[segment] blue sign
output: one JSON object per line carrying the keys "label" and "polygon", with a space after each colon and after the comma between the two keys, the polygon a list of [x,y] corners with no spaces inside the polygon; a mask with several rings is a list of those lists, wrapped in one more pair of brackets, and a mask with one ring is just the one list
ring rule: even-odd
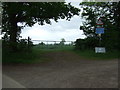
{"label": "blue sign", "polygon": [[100,34],[104,33],[104,28],[96,28],[96,34]]}

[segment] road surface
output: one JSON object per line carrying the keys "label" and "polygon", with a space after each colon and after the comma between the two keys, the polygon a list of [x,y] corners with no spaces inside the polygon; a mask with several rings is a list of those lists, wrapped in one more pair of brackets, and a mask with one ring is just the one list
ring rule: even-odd
{"label": "road surface", "polygon": [[[70,52],[66,52],[60,51],[62,52],[53,52],[45,54],[45,57],[47,57],[52,60],[50,62],[33,64],[9,64],[3,65],[3,74],[4,74],[12,78],[17,81],[22,85],[24,85],[24,87],[31,88],[117,88],[118,86],[118,61],[117,59],[111,60],[89,60],[83,59],[79,56],[74,53]],[[5,83],[3,83],[4,85],[2,86],[7,87]]]}

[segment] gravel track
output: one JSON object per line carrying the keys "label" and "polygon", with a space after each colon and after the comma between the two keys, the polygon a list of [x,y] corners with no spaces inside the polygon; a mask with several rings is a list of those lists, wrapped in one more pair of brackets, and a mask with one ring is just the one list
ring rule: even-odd
{"label": "gravel track", "polygon": [[4,74],[12,78],[17,81],[24,86],[28,88],[117,88],[118,86],[118,61],[117,59],[111,60],[89,60],[83,59],[79,56],[74,53],[70,52],[66,52],[60,51],[62,52],[53,52],[45,54],[44,56],[49,58],[51,61],[46,63],[28,64],[9,64],[3,65],[3,74]]}

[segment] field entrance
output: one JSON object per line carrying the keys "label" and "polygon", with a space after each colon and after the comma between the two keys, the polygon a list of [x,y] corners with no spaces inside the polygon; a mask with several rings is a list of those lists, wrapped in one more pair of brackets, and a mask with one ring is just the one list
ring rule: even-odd
{"label": "field entrance", "polygon": [[[73,51],[73,46],[64,46],[63,45],[64,49],[56,48],[48,49],[44,49],[39,46],[34,46],[33,51],[29,59],[27,59],[27,54],[25,55],[26,57],[24,58],[23,59],[27,61],[31,60],[35,62],[25,63],[4,64],[3,67],[3,74],[4,74],[15,80],[24,86],[28,88],[117,88],[118,86],[118,61],[117,59],[105,60],[92,60],[86,59],[82,57],[78,54],[74,52]],[[69,49],[65,49],[65,47],[69,47]],[[31,59],[32,57],[36,57],[36,60],[35,58]],[[3,85],[4,87],[6,86],[4,85]]]}

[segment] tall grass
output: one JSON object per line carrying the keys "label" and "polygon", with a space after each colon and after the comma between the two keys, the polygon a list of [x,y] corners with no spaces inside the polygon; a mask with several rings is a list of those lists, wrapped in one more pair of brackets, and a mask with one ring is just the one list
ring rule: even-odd
{"label": "tall grass", "polygon": [[39,51],[34,49],[33,48],[31,52],[24,52],[10,53],[3,53],[2,58],[2,63],[17,63],[15,64],[20,63],[35,63],[44,62],[48,61],[48,58],[43,56],[45,55],[44,54],[45,52],[39,50]]}

